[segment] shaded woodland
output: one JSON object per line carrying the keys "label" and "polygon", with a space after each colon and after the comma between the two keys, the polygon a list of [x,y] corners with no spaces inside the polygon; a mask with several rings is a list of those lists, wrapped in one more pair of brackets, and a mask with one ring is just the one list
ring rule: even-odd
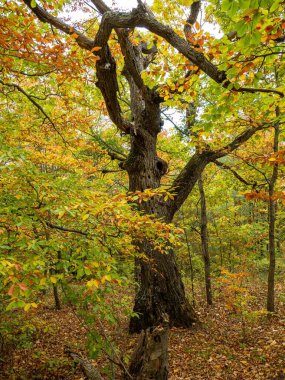
{"label": "shaded woodland", "polygon": [[285,295],[284,231],[285,209],[284,165],[285,161],[284,123],[285,27],[284,1],[278,0],[193,0],[137,2],[128,11],[100,0],[56,1],[15,0],[1,2],[0,37],[1,166],[0,179],[0,379],[134,379],[138,380],[195,379],[285,379],[284,311]]}

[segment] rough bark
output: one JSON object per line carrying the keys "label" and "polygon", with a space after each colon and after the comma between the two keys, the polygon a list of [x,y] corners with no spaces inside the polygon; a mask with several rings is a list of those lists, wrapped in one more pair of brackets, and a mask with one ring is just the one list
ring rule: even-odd
{"label": "rough bark", "polygon": [[[175,261],[174,252],[162,254],[154,250],[150,242],[145,241],[138,245],[138,249],[145,255],[145,259],[140,259],[139,283],[139,287],[135,299],[134,311],[138,316],[131,318],[129,330],[133,333],[157,325],[165,313],[169,315],[170,325],[189,327],[195,320],[195,313],[186,298],[183,284]],[[156,148],[157,136],[160,130],[160,110],[159,103],[149,102],[147,98],[143,99],[135,83],[129,78],[131,91],[132,111],[135,126],[131,131],[131,147],[129,155],[123,165],[129,176],[129,190],[133,191],[159,187],[161,179],[167,170],[167,163],[157,156]],[[165,202],[155,198],[141,204],[141,210],[149,214],[154,214],[161,218],[166,218],[165,207]]]}
{"label": "rough bark", "polygon": [[141,333],[138,344],[131,358],[130,363],[129,372],[134,380],[166,380],[168,376],[168,322],[167,315],[163,323],[153,329],[147,329]]}
{"label": "rough bark", "polygon": [[203,253],[204,268],[205,282],[206,294],[207,304],[212,305],[212,301],[211,278],[211,270],[210,265],[211,267],[210,259],[208,243],[208,234],[207,213],[206,200],[203,183],[202,176],[198,180],[198,185],[200,194],[201,204],[201,231],[200,233],[201,237],[202,255]]}
{"label": "rough bark", "polygon": [[[144,83],[141,77],[141,72],[149,60],[144,56],[147,52],[142,45],[134,46],[128,38],[130,28],[145,27],[151,32],[162,37],[177,50],[211,78],[222,86],[227,88],[230,83],[225,72],[220,70],[185,39],[179,36],[174,30],[158,21],[143,3],[139,0],[138,7],[128,13],[111,11],[102,0],[91,0],[102,15],[99,29],[94,39],[84,35],[76,29],[50,14],[42,7],[38,5],[32,7],[31,0],[23,0],[40,21],[47,23],[69,35],[75,33],[79,36],[76,40],[79,46],[90,51],[95,47],[101,47],[94,54],[98,55],[100,59],[96,61],[97,85],[103,95],[110,118],[121,131],[130,135],[131,148],[128,156],[125,161],[120,162],[120,166],[129,173],[129,191],[144,190],[148,188],[156,188],[160,186],[161,177],[167,172],[167,163],[157,155],[156,148],[157,136],[161,129],[161,115],[160,104],[163,100],[155,89],[148,88]],[[140,286],[136,297],[134,310],[140,317],[131,319],[130,330],[135,331],[158,324],[161,319],[162,313],[169,313],[170,325],[189,327],[195,319],[194,313],[186,298],[182,281],[176,265],[174,252],[162,255],[155,251],[149,242],[142,242],[138,248],[144,252],[148,259],[141,261],[140,280]],[[175,213],[185,201],[206,165],[210,162],[226,155],[252,136],[259,129],[265,126],[256,126],[249,128],[227,145],[216,151],[206,150],[195,153],[173,183],[172,190],[175,195],[173,200],[163,201],[155,199],[143,203],[142,210],[147,213],[156,215],[167,222],[171,221]],[[116,31],[121,50],[124,56],[125,66],[123,72],[129,84],[132,117],[132,121],[126,120],[123,115],[118,97],[119,88],[118,84],[116,63],[108,44],[112,29]],[[248,89],[240,88],[232,91],[265,92],[272,92],[284,96],[280,91],[267,89]],[[190,21],[197,18],[198,1],[191,9]]]}
{"label": "rough bark", "polygon": [[91,380],[104,380],[99,372],[92,364],[88,359],[82,357],[82,356],[66,347],[65,352],[65,353],[75,361],[73,362],[80,364],[81,367],[86,379]]}
{"label": "rough bark", "polygon": [[156,326],[162,318],[163,314],[168,314],[169,318],[170,326],[190,327],[197,319],[193,309],[186,297],[183,283],[175,261],[175,257],[173,252],[166,254],[162,254],[155,251],[147,241],[141,247],[142,251],[147,255],[147,260],[140,260],[140,278],[139,289],[136,295],[135,300],[134,311],[139,315],[131,318],[129,329],[131,333],[138,332],[151,326]]}

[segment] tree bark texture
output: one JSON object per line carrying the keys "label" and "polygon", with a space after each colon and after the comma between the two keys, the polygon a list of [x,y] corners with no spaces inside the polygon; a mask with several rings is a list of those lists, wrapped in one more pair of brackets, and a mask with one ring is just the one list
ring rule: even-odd
{"label": "tree bark texture", "polygon": [[168,323],[166,319],[162,324],[152,329],[147,329],[141,333],[138,344],[131,358],[130,363],[129,372],[134,380],[168,380]]}
{"label": "tree bark texture", "polygon": [[163,314],[168,314],[169,318],[170,326],[190,327],[197,318],[192,307],[186,297],[183,283],[175,261],[175,257],[173,252],[167,254],[156,252],[152,247],[149,242],[146,241],[141,248],[143,253],[148,257],[140,260],[140,280],[139,287],[135,299],[134,312],[139,315],[131,318],[129,329],[131,333],[138,332],[152,326],[158,325],[163,319]]}
{"label": "tree bark texture", "polygon": [[202,250],[204,265],[205,283],[206,293],[207,304],[212,305],[212,301],[211,278],[211,272],[210,265],[211,267],[210,259],[208,243],[208,234],[207,215],[206,200],[203,183],[202,176],[198,180],[198,185],[200,194],[201,202],[201,233],[200,231],[201,238],[201,242]]}
{"label": "tree bark texture", "polygon": [[[68,35],[77,34],[76,42],[82,48],[90,51],[97,56],[96,65],[97,86],[102,93],[110,118],[122,133],[130,135],[131,148],[127,159],[120,163],[121,168],[126,170],[129,176],[129,191],[136,191],[159,187],[162,176],[167,172],[167,163],[156,154],[157,136],[161,130],[161,115],[160,104],[164,102],[156,88],[149,88],[143,81],[141,73],[154,58],[156,49],[145,49],[143,43],[134,46],[129,37],[132,28],[143,27],[153,34],[161,37],[208,76],[226,89],[230,84],[225,71],[221,71],[202,53],[197,51],[186,38],[181,37],[170,27],[158,21],[143,2],[138,0],[138,6],[129,13],[113,11],[101,0],[91,0],[101,15],[100,24],[95,37],[89,37],[59,18],[52,15],[43,7],[38,4],[34,5],[32,0],[24,0],[24,2],[40,21],[47,23]],[[137,248],[145,253],[147,259],[140,261],[140,285],[135,301],[134,311],[138,313],[138,317],[131,320],[130,331],[136,331],[159,324],[164,312],[169,313],[170,325],[189,327],[195,319],[194,311],[186,299],[184,288],[175,260],[174,253],[162,255],[155,251],[149,242],[145,241]],[[250,138],[253,134],[268,125],[251,125],[229,143],[218,150],[205,149],[193,155],[172,184],[173,199],[165,201],[157,199],[152,199],[142,204],[142,212],[153,214],[167,222],[171,222],[175,213],[182,205],[189,195],[203,170],[208,163],[228,154]],[[131,121],[125,118],[121,108],[119,97],[119,85],[116,61],[109,46],[109,39],[113,29],[116,33],[124,61],[124,67],[121,74],[125,76],[129,85]],[[268,89],[256,89],[239,87],[231,91],[248,92],[271,92],[284,96],[280,91]],[[194,20],[198,15],[199,1],[192,3],[189,21]],[[93,52],[94,47],[100,48]]]}
{"label": "tree bark texture", "polygon": [[[138,250],[143,253],[145,258],[139,260],[140,267],[139,274],[139,287],[135,299],[134,312],[138,315],[131,318],[129,329],[132,333],[140,331],[159,324],[165,313],[169,315],[170,325],[187,327],[191,326],[196,319],[195,314],[185,295],[184,287],[175,260],[174,253],[161,253],[156,251],[150,242],[146,240],[137,245]],[[160,111],[159,104],[152,104],[149,109],[134,86],[132,98],[136,100],[133,107],[133,115],[135,126],[131,132],[131,147],[129,155],[123,165],[129,176],[129,190],[133,191],[159,187],[162,176],[166,173],[167,163],[157,156],[156,149],[157,135],[160,130]],[[153,214],[163,219],[167,218],[163,202],[157,198],[153,198],[141,204],[141,210],[148,214]]]}

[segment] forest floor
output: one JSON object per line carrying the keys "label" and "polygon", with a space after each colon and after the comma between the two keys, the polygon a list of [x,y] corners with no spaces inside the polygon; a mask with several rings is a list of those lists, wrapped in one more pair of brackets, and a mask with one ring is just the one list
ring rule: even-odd
{"label": "forest floor", "polygon": [[[269,316],[255,310],[260,310],[265,299],[266,291],[265,286],[255,286],[251,289],[255,297],[250,299],[250,304],[230,299],[229,293],[216,294],[215,302],[212,307],[206,307],[204,300],[201,295],[197,295],[196,310],[202,323],[190,329],[173,328],[170,332],[169,351],[169,380],[197,380],[218,379],[225,380],[270,379],[278,380],[285,379],[285,312],[284,304],[279,296],[276,315]],[[0,380],[45,380],[79,380],[84,378],[82,373],[65,354],[64,350],[67,346],[82,354],[86,357],[85,345],[86,341],[86,328],[76,314],[73,308],[65,305],[62,310],[56,311],[53,307],[53,299],[46,295],[41,306],[21,316],[21,325],[16,336],[12,334],[13,343],[2,343],[2,357],[0,363]],[[111,326],[104,321],[99,322],[98,328],[103,340],[107,337],[116,345],[118,354],[114,356],[115,361],[120,357],[126,357],[130,355],[137,342],[137,336],[128,336],[128,318],[122,315],[119,324]],[[92,362],[100,371],[110,369],[110,362],[104,354]],[[277,294],[285,294],[284,280],[282,285],[277,285]],[[104,375],[106,379],[119,378],[117,369],[117,376],[113,377],[109,374]],[[239,299],[246,300],[246,294]]]}

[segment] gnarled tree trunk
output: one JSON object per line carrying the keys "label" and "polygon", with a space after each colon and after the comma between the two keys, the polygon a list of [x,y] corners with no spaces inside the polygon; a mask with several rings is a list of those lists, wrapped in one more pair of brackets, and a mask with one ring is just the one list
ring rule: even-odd
{"label": "gnarled tree trunk", "polygon": [[[128,157],[120,166],[129,172],[129,191],[142,190],[149,188],[157,188],[160,184],[160,180],[167,170],[167,163],[158,157],[156,151],[157,136],[161,129],[160,105],[164,100],[159,93],[159,85],[151,88],[144,83],[141,73],[155,57],[156,45],[148,49],[143,40],[139,45],[133,44],[129,36],[132,29],[138,27],[145,27],[150,32],[162,38],[217,83],[226,88],[231,84],[226,74],[211,62],[188,41],[187,36],[191,31],[190,25],[194,23],[199,11],[200,1],[193,2],[185,29],[186,38],[181,37],[170,27],[160,22],[141,0],[138,0],[138,6],[129,13],[113,11],[101,0],[91,0],[102,16],[96,38],[88,36],[59,18],[49,13],[46,9],[30,0],[23,0],[40,21],[47,23],[69,35],[77,35],[76,42],[80,47],[94,53],[97,57],[96,64],[97,85],[103,95],[108,113],[111,119],[121,132],[130,135],[131,149]],[[162,313],[169,313],[170,325],[183,326],[190,326],[195,319],[194,313],[185,296],[184,288],[175,262],[174,253],[161,255],[152,248],[150,242],[143,242],[140,247],[149,259],[141,262],[140,287],[136,297],[134,311],[139,313],[139,318],[131,320],[130,331],[138,331],[142,328],[150,327],[160,322]],[[155,214],[167,222],[171,221],[175,213],[188,197],[203,170],[208,163],[226,155],[238,147],[260,129],[264,128],[263,124],[254,123],[237,136],[230,142],[219,149],[211,150],[208,146],[193,155],[172,184],[174,199],[165,201],[154,199],[145,204],[143,209],[146,213]],[[115,30],[123,57],[125,66],[122,72],[129,84],[132,121],[125,118],[120,105],[118,77],[115,60],[108,43],[113,30]],[[256,92],[258,89],[240,87],[232,90],[240,92]],[[267,89],[262,91],[271,92],[284,96],[280,91]]]}
{"label": "gnarled tree trunk", "polygon": [[[129,329],[131,333],[138,332],[149,327],[156,326],[162,319],[163,314],[168,314],[170,321],[170,325],[188,327],[196,320],[195,314],[185,295],[184,287],[176,263],[174,253],[163,254],[156,251],[150,242],[146,240],[137,246],[139,250],[147,259],[140,259],[139,282],[139,287],[135,299],[134,311],[138,315],[131,318]],[[154,98],[142,100],[142,95],[129,77],[132,98],[132,112],[135,125],[131,132],[131,149],[128,157],[122,165],[127,171],[129,176],[129,190],[133,191],[159,187],[161,179],[167,170],[167,163],[156,155],[157,134],[161,131],[160,109],[159,102]],[[152,214],[163,219],[167,219],[167,213],[163,203],[157,197],[141,204],[142,211]]]}

